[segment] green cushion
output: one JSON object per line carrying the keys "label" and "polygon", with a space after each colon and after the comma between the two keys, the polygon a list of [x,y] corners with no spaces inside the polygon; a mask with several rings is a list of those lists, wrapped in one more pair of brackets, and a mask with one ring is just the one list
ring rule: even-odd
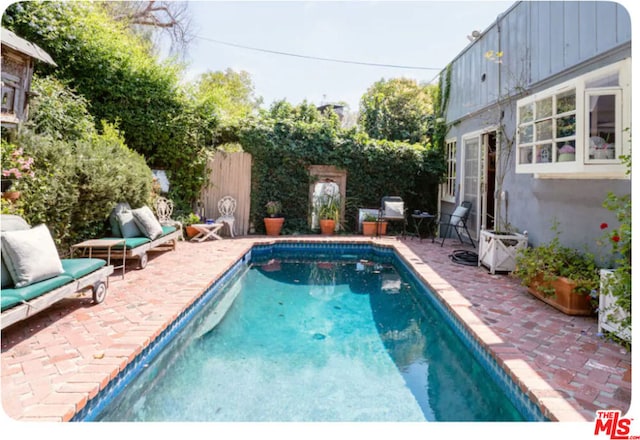
{"label": "green cushion", "polygon": [[16,305],[24,301],[28,301],[49,292],[54,289],[69,283],[73,281],[73,278],[67,275],[60,275],[56,277],[35,283],[25,287],[19,288],[10,288],[0,290],[0,296],[1,310],[3,311]]}
{"label": "green cushion", "polygon": [[78,279],[101,268],[106,265],[106,261],[101,259],[91,258],[79,258],[77,259],[62,259],[62,265],[64,270],[64,274],[70,276],[75,279]]}
{"label": "green cushion", "polygon": [[163,230],[161,237],[169,234],[175,231],[176,231],[176,227],[172,226],[162,226],[162,230]]}

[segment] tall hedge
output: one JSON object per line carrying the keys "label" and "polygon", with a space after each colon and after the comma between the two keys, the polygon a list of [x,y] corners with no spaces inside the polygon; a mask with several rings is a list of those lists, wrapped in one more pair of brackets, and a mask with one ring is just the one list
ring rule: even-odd
{"label": "tall hedge", "polygon": [[173,197],[190,201],[195,199],[203,182],[205,161],[202,149],[201,119],[197,109],[185,95],[180,84],[181,65],[158,62],[147,42],[135,36],[121,23],[113,20],[104,10],[101,2],[28,1],[11,4],[3,16],[3,25],[47,51],[57,63],[57,67],[39,63],[38,72],[44,75],[54,75],[65,82],[89,102],[88,109],[94,117],[98,131],[102,129],[101,121],[117,124],[127,146],[144,155],[150,166],[166,169],[173,184]]}

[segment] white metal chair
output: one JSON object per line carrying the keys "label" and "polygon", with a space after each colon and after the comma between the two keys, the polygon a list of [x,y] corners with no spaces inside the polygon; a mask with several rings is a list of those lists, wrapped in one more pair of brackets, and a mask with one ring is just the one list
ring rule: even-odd
{"label": "white metal chair", "polygon": [[180,231],[179,240],[185,240],[182,232],[183,226],[181,222],[171,218],[173,211],[173,201],[169,199],[162,197],[158,197],[155,202],[155,208],[156,214],[161,225],[166,226],[171,226],[175,227]]}
{"label": "white metal chair", "polygon": [[229,228],[229,232],[231,237],[235,237],[235,211],[237,206],[236,201],[233,197],[229,196],[224,196],[219,200],[217,205],[220,216],[214,221],[217,223],[226,223]]}
{"label": "white metal chair", "polygon": [[404,202],[402,198],[398,196],[384,196],[381,201],[381,206],[378,215],[378,221],[397,221],[402,223],[402,237],[406,236],[406,210]]}

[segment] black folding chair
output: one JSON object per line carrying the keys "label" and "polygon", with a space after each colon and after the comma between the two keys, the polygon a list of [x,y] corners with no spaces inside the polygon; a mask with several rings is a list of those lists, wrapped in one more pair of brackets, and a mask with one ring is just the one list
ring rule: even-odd
{"label": "black folding chair", "polygon": [[[397,196],[384,196],[381,201],[381,205],[378,216],[378,221],[402,222],[402,236],[406,236],[406,224],[407,222],[405,213],[406,211],[403,199]],[[380,228],[377,229],[377,234],[379,234]]]}
{"label": "black folding chair", "polygon": [[453,228],[461,243],[465,244],[460,233],[460,229],[464,231],[475,249],[475,245],[468,230],[466,223],[470,213],[472,205],[471,202],[463,201],[452,214],[442,214],[439,223],[442,234],[441,248],[443,246],[445,241],[449,236]]}

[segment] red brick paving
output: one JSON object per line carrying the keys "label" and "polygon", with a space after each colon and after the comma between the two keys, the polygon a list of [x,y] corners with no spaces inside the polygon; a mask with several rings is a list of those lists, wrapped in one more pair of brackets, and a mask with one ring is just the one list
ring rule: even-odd
{"label": "red brick paving", "polygon": [[[111,278],[108,296],[101,305],[92,305],[89,298],[68,298],[27,320],[1,331],[1,392],[4,411],[12,419],[27,421],[68,421],[187,307],[256,242],[272,241],[262,236],[199,243],[179,242],[177,251],[152,254],[145,270],[128,270],[123,281],[118,270]],[[592,317],[569,317],[534,298],[513,278],[507,275],[491,275],[485,268],[456,265],[447,256],[455,249],[466,248],[454,240],[448,240],[442,248],[428,240],[384,238],[372,240],[393,246],[447,304],[449,308],[475,332],[477,340],[493,353],[497,360],[541,407],[549,419],[563,421],[593,421],[597,409],[619,409],[624,413],[629,409],[631,397],[631,354],[619,346],[598,336],[596,319]],[[325,240],[372,241],[363,237],[341,237],[329,238],[307,236],[297,240]]]}

